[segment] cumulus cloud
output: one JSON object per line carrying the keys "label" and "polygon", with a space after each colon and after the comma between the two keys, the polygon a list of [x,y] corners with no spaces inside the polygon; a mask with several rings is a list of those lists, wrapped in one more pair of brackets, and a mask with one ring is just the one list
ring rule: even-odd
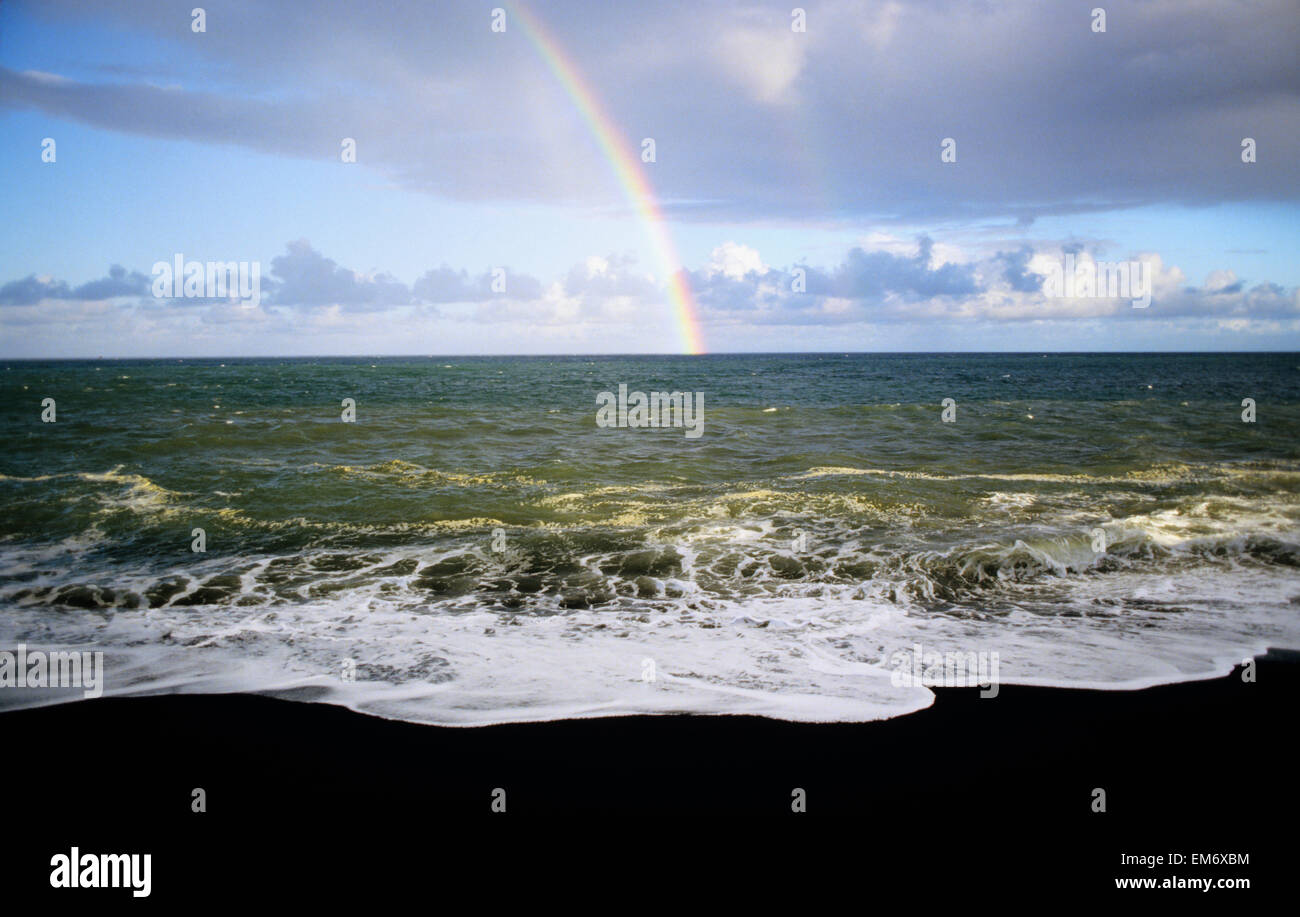
{"label": "cumulus cloud", "polygon": [[[1150,276],[1151,303],[1144,309],[1133,309],[1133,296],[1049,296],[1043,284],[1054,262],[1060,269],[1068,253],[1081,270],[1096,270],[1099,260],[1095,254],[1075,245],[1040,252],[1027,247],[981,259],[935,263],[931,239],[920,237],[913,255],[853,247],[839,264],[828,268],[800,265],[759,270],[721,269],[718,249],[712,264],[692,275],[693,286],[707,315],[720,320],[789,325],[942,322],[946,323],[1071,321],[1103,318],[1123,320],[1223,317],[1300,319],[1300,288],[1288,289],[1266,282],[1248,288],[1232,272],[1214,271],[1202,287],[1189,286],[1182,271],[1153,253],[1136,254],[1127,260],[1143,264],[1144,277]],[[751,263],[762,264],[757,252],[747,250]]]}
{"label": "cumulus cloud", "polygon": [[305,239],[288,243],[287,253],[272,259],[271,297],[275,303],[286,305],[333,305],[361,309],[374,309],[411,303],[411,292],[406,286],[386,273],[365,274],[343,268],[313,249]]}
{"label": "cumulus cloud", "polygon": [[[455,340],[458,326],[493,326],[493,337],[509,333],[526,353],[538,348],[661,351],[676,349],[665,281],[640,267],[631,255],[589,256],[548,282],[504,269],[505,291],[492,290],[493,274],[443,266],[427,271],[409,286],[385,272],[349,270],[299,239],[273,260],[262,304],[156,299],[147,293],[148,277],[115,265],[107,277],[77,285],[35,274],[0,285],[0,328],[9,338],[56,341],[79,335],[110,342],[246,340],[255,343],[301,339],[305,329],[324,343],[337,335],[368,341],[380,328],[403,329],[375,352],[410,352],[418,327],[437,340]],[[786,328],[786,343],[817,331],[856,326],[865,329],[908,328],[918,342],[960,328],[984,329],[1022,326],[1072,328],[1128,341],[1129,333],[1115,334],[1116,325],[1156,324],[1166,337],[1170,332],[1241,339],[1300,331],[1300,288],[1249,282],[1228,270],[1211,271],[1200,286],[1190,283],[1182,270],[1151,251],[1130,256],[1150,279],[1150,307],[1136,310],[1126,297],[1049,295],[1044,279],[1067,259],[1089,270],[1099,263],[1098,253],[1081,243],[968,256],[950,245],[941,259],[929,236],[911,241],[872,236],[874,249],[854,245],[834,265],[770,265],[756,248],[734,240],[715,247],[707,263],[687,274],[711,338],[734,347],[781,344],[763,329]],[[1061,331],[1061,345],[1077,346],[1078,338]],[[175,343],[162,352],[194,352]],[[841,337],[817,339],[838,346]]]}
{"label": "cumulus cloud", "polygon": [[440,268],[430,270],[417,279],[413,287],[414,294],[422,300],[433,303],[445,303],[464,302],[475,298],[477,291],[477,284],[473,283],[464,269],[457,271],[444,264]]}
{"label": "cumulus cloud", "polygon": [[601,298],[614,297],[642,297],[654,295],[657,285],[653,274],[639,270],[634,257],[610,255],[605,257],[589,256],[582,263],[571,268],[565,278],[563,285],[564,292],[571,297]]}
{"label": "cumulus cloud", "polygon": [[113,265],[105,277],[70,288],[66,282],[55,280],[48,276],[29,275],[25,278],[8,282],[0,287],[0,305],[31,305],[45,300],[68,299],[90,301],[106,300],[111,298],[147,295],[151,279],[137,272],[128,273],[121,265]]}
{"label": "cumulus cloud", "polygon": [[0,305],[29,305],[47,299],[68,299],[69,289],[67,284],[47,276],[39,277],[30,274],[28,277],[11,281],[0,287]]}
{"label": "cumulus cloud", "polygon": [[[315,249],[306,238],[286,243],[286,252],[271,259],[269,272],[262,275],[262,303],[293,310],[319,308],[347,312],[375,311],[394,307],[443,303],[474,303],[500,298],[528,301],[543,296],[542,284],[534,277],[505,268],[484,272],[472,277],[465,269],[455,270],[445,265],[425,272],[410,287],[386,271],[360,271],[344,267]],[[31,306],[58,300],[99,301],[120,298],[133,299],[136,306],[156,310],[182,305],[207,305],[215,308],[208,318],[225,322],[227,300],[202,297],[173,298],[152,296],[152,277],[114,265],[105,277],[74,286],[50,276],[33,274],[0,285],[0,306]],[[654,285],[643,278],[636,291],[644,292]],[[606,276],[607,283],[613,283],[613,272]],[[241,313],[245,321],[252,313]],[[613,285],[603,291],[613,292]]]}
{"label": "cumulus cloud", "polygon": [[457,271],[444,264],[440,268],[428,270],[413,284],[413,292],[418,300],[430,303],[474,303],[500,297],[521,300],[535,299],[541,295],[542,287],[538,280],[529,275],[515,272],[504,267],[483,272],[472,278],[465,269]]}
{"label": "cumulus cloud", "polygon": [[705,269],[705,273],[711,277],[719,275],[735,280],[741,279],[750,274],[764,274],[769,270],[755,249],[729,241],[711,251],[710,263]]}
{"label": "cumulus cloud", "polygon": [[99,300],[120,297],[143,295],[149,288],[150,278],[138,272],[127,273],[123,266],[113,265],[107,277],[84,284],[72,290],[70,298],[78,299]]}
{"label": "cumulus cloud", "polygon": [[1003,276],[1013,291],[1024,293],[1032,293],[1041,290],[1045,276],[1033,272],[1028,268],[1034,252],[1029,246],[1024,246],[1017,251],[1008,253],[999,252],[994,259],[1003,265]]}

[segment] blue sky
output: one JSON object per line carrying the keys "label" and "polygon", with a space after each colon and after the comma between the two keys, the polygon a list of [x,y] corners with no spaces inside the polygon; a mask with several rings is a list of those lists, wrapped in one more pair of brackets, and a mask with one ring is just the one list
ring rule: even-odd
{"label": "blue sky", "polygon": [[[789,5],[720,2],[619,5],[555,1],[531,7],[584,75],[630,146],[654,136],[658,160],[645,166],[694,289],[709,350],[1296,349],[1300,339],[1300,87],[1292,40],[1300,12],[1287,1],[1226,10],[1205,2],[1109,4],[1105,33],[1094,32],[1086,3],[834,2],[807,4],[807,32],[791,31]],[[517,26],[497,35],[489,28],[494,1],[431,9],[422,3],[278,5],[231,0],[206,7],[206,32],[191,31],[191,3],[45,1],[0,4],[0,356],[14,357],[372,353],[666,352],[679,348],[663,265],[576,107]],[[201,261],[258,261],[264,291],[258,305],[154,297],[139,280],[176,253]],[[1088,259],[1149,264],[1155,284],[1148,310],[1115,299],[1065,300],[1044,295],[1040,272],[1069,251]],[[340,138],[357,138],[357,163],[340,162]],[[940,162],[942,138],[957,139],[957,162]],[[1257,140],[1257,162],[1241,162],[1241,138]],[[485,282],[494,267],[509,273],[504,292]],[[57,141],[56,162],[41,161],[45,137]],[[793,289],[796,270],[813,279],[805,292]]]}

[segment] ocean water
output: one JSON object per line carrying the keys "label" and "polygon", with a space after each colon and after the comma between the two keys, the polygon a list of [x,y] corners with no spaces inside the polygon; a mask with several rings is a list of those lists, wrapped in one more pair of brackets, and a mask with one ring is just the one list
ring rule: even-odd
{"label": "ocean water", "polygon": [[[928,686],[897,683],[898,652],[997,653],[1000,682],[1122,688],[1215,675],[1270,645],[1300,648],[1300,354],[745,355],[669,357],[259,359],[0,363],[0,648],[84,648],[106,653],[106,695],[246,690],[348,706],[391,718],[455,725],[636,713],[751,713],[798,720],[864,720],[908,713],[932,702]],[[702,392],[702,431],[598,427],[597,395],[628,390]],[[0,707],[51,703],[80,693],[0,688]],[[56,399],[56,423],[41,422],[42,398]],[[1255,399],[1257,421],[1242,422],[1243,398]],[[341,421],[345,398],[355,400],[356,422]],[[206,551],[192,551],[195,528],[204,530]],[[955,402],[955,421],[941,419],[946,398]]]}

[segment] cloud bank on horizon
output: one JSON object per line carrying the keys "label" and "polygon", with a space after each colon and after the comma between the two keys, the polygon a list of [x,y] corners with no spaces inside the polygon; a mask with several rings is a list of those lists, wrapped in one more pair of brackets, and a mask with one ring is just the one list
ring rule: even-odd
{"label": "cloud bank on horizon", "polygon": [[[1295,3],[1275,0],[1239,7],[1192,0],[1105,4],[1104,32],[1090,11],[1069,3],[827,2],[798,6],[751,2],[529,4],[634,151],[653,138],[654,160],[640,163],[676,238],[710,350],[1293,349],[1300,345],[1300,276],[1292,265],[1300,232],[1300,72],[1294,65]],[[449,353],[665,352],[677,349],[667,269],[656,257],[585,115],[506,4],[384,4],[382,9],[326,0],[310,7],[225,0],[206,7],[203,32],[173,3],[47,1],[0,6],[0,185],[12,207],[0,269],[0,356],[221,355],[295,353]],[[207,262],[257,258],[264,269],[257,304],[155,295],[150,265],[179,253]],[[1046,280],[1068,255],[1079,266],[1139,265],[1151,288],[1144,309],[1119,296],[1053,294]],[[231,162],[240,202],[219,211],[181,205],[215,155]],[[417,216],[425,204],[437,207],[441,253]],[[339,157],[344,137],[355,141],[356,163]],[[58,158],[42,158],[45,139],[58,141]],[[505,32],[491,29],[496,8],[504,9]]]}

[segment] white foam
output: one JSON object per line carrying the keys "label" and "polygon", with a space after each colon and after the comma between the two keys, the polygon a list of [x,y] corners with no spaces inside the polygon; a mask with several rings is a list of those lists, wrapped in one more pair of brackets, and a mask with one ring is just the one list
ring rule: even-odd
{"label": "white foam", "polygon": [[[1088,579],[1071,600],[1095,604],[1098,616],[1047,618],[1023,611],[976,619],[839,596],[718,601],[684,598],[658,612],[642,608],[577,610],[561,615],[503,615],[484,610],[416,609],[372,596],[344,595],[325,603],[167,608],[107,616],[51,615],[43,608],[17,608],[0,629],[7,646],[22,641],[34,648],[91,644],[106,651],[106,696],[179,692],[257,691],[294,697],[311,688],[315,699],[390,718],[457,726],[567,718],[660,713],[753,714],[798,721],[862,721],[900,715],[926,707],[933,699],[928,688],[894,686],[886,660],[918,643],[935,652],[998,652],[1001,683],[1121,689],[1215,676],[1272,645],[1300,647],[1300,616],[1290,598],[1300,592],[1300,577],[1291,572],[1242,568],[1163,575],[1126,572]],[[0,690],[0,705],[27,706],[51,702],[41,691]],[[357,682],[342,680],[344,659],[357,663]],[[654,679],[646,681],[646,659],[653,661]]]}
{"label": "white foam", "polygon": [[[920,643],[928,652],[998,653],[1001,683],[1116,689],[1211,677],[1272,646],[1300,649],[1300,568],[1257,560],[1246,549],[1249,538],[1268,537],[1295,545],[1295,501],[1222,497],[1192,500],[1121,518],[1082,518],[1071,494],[1029,500],[1010,488],[986,496],[986,507],[1015,515],[1031,507],[1039,515],[1014,530],[974,527],[936,541],[934,519],[921,517],[915,529],[896,520],[877,544],[866,527],[834,517],[700,515],[696,522],[644,532],[641,549],[675,553],[655,575],[650,599],[624,589],[594,608],[561,608],[560,590],[530,595],[523,609],[489,608],[479,590],[432,600],[418,573],[381,573],[399,560],[428,564],[470,554],[484,581],[527,568],[528,553],[517,544],[501,555],[488,552],[482,539],[379,550],[359,569],[335,570],[317,562],[340,549],[326,547],[289,557],[187,557],[182,595],[191,595],[212,574],[239,573],[240,591],[217,605],[69,609],[39,592],[84,582],[110,584],[117,593],[145,594],[161,574],[148,563],[86,571],[83,550],[96,532],[50,546],[0,545],[0,649],[21,642],[33,648],[80,646],[106,651],[106,695],[181,692],[256,691],[333,703],[391,718],[459,726],[565,718],[659,713],[754,714],[799,721],[861,721],[906,714],[932,703],[930,689],[894,685],[888,660]],[[156,508],[173,498],[115,470],[108,473],[134,503]],[[594,584],[629,586],[601,569],[619,566],[617,553],[574,558]],[[0,689],[0,706],[31,706],[68,699],[42,691]],[[797,527],[808,528],[810,551],[796,557],[788,536]],[[1089,531],[1101,523],[1111,550],[1093,553]],[[289,580],[267,576],[273,560],[291,560]],[[311,587],[326,584],[339,589],[323,600]],[[357,681],[343,680],[347,659],[355,663]],[[796,561],[817,573],[788,572]]]}

